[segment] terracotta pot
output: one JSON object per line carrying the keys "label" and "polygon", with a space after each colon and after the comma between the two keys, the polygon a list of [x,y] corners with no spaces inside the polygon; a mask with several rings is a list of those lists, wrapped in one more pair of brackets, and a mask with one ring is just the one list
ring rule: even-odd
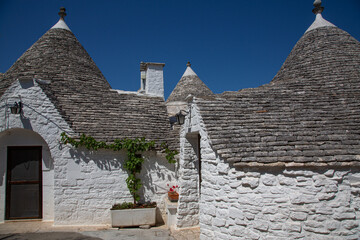
{"label": "terracotta pot", "polygon": [[170,192],[169,190],[168,195],[168,199],[172,202],[177,202],[179,198],[179,194],[176,192]]}

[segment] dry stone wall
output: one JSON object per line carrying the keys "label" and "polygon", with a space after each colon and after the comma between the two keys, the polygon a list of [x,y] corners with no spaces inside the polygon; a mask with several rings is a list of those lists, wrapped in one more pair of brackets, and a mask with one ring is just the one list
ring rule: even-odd
{"label": "dry stone wall", "polygon": [[[110,208],[114,203],[131,202],[133,201],[125,182],[127,175],[122,166],[126,157],[125,151],[117,152],[106,150],[101,150],[90,152],[85,149],[73,149],[66,146],[66,150],[61,158],[56,164],[55,173],[55,223],[60,225],[75,224],[81,225],[86,224],[99,225],[110,224]],[[165,158],[152,152],[143,153],[144,161],[142,172],[139,175],[142,181],[143,185],[140,191],[144,201],[156,201],[160,210],[158,213],[158,221],[162,221],[165,213],[165,206],[164,201],[167,191],[167,183],[175,182],[174,169],[174,165],[168,164]]]}
{"label": "dry stone wall", "polygon": [[[36,81],[30,79],[22,81],[14,81],[12,85],[4,92],[0,99],[0,180],[0,222],[4,222],[5,210],[5,203],[6,189],[7,149],[8,146],[42,146],[42,153],[43,201],[43,220],[54,220],[54,168],[58,157],[62,155],[62,151],[59,147],[59,142],[60,134],[64,131],[72,132],[71,130],[42,90]],[[9,106],[20,101],[23,103],[22,114],[10,114],[10,110]]]}
{"label": "dry stone wall", "polygon": [[331,169],[237,169],[226,167],[221,162],[208,163],[204,163],[202,197],[200,205],[201,213],[200,223],[202,239],[345,239],[359,239],[360,235],[359,220],[360,216],[359,212],[360,204],[359,192],[360,188],[360,176],[359,169],[342,168]]}
{"label": "dry stone wall", "polygon": [[201,191],[201,196],[199,200],[201,239],[304,239],[360,239],[360,169],[356,167],[342,167],[274,168],[235,168],[222,160],[211,147],[211,142],[207,134],[205,126],[198,112],[198,108],[194,105],[185,125],[186,132],[199,132],[201,136],[201,174],[202,178]]}
{"label": "dry stone wall", "polygon": [[[127,173],[123,170],[122,165],[126,156],[125,152],[116,152],[109,150],[89,151],[85,149],[74,149],[69,146],[60,143],[60,134],[65,131],[71,134],[72,131],[43,91],[37,82],[31,79],[22,82],[16,81],[9,87],[1,98],[0,105],[0,120],[0,143],[5,143],[0,145],[0,190],[1,196],[5,196],[6,170],[6,147],[8,143],[12,146],[43,145],[43,220],[54,220],[55,225],[97,225],[110,224],[110,209],[113,203],[133,200],[126,186]],[[145,159],[140,177],[144,184],[141,191],[145,201],[156,201],[160,210],[157,220],[162,221],[164,214],[164,201],[167,191],[167,183],[176,184],[174,164],[169,164],[163,155],[159,155],[154,152],[147,152],[142,155]],[[22,115],[10,114],[10,110],[7,105],[12,104],[21,100],[24,105]],[[0,222],[4,221],[5,198],[0,197]]]}
{"label": "dry stone wall", "polygon": [[181,139],[181,152],[180,163],[179,176],[180,192],[178,204],[177,217],[177,221],[176,226],[179,228],[197,226],[199,223],[199,161],[196,150],[197,148],[197,134]]}

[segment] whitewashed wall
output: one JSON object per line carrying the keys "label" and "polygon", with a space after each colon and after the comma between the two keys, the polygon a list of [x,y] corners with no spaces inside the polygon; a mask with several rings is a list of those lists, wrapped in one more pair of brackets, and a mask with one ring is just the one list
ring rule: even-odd
{"label": "whitewashed wall", "polygon": [[202,130],[203,123],[200,117],[197,113],[196,105],[191,105],[188,109],[187,116],[185,122],[182,126],[180,133],[180,145],[179,176],[180,192],[177,213],[177,218],[176,227],[181,228],[199,226],[200,212],[199,203],[201,197],[199,183],[200,179],[199,174],[199,156],[198,135],[202,136],[200,144],[202,147],[203,141],[203,135],[206,136],[206,133]]}
{"label": "whitewashed wall", "polygon": [[[110,224],[110,209],[113,203],[119,203],[123,201],[133,201],[126,185],[127,174],[121,167],[126,157],[125,152],[115,152],[111,150],[101,150],[93,152],[85,149],[74,149],[60,143],[60,134],[65,131],[71,134],[71,130],[35,81],[20,82],[16,81],[6,92],[0,100],[0,119],[5,119],[0,121],[0,194],[0,222],[4,221],[5,198],[6,168],[6,162],[7,146],[39,145],[43,146],[43,187],[44,191],[43,208],[43,220],[54,220],[54,224],[61,225],[97,225]],[[143,153],[144,159],[143,170],[140,174],[145,186],[140,191],[145,194],[144,200],[157,202],[162,212],[158,212],[158,221],[164,214],[164,201],[167,191],[167,183],[172,184],[176,183],[174,164],[169,164],[163,155],[158,155],[154,152]],[[10,114],[10,109],[6,107],[6,103],[11,104],[20,100],[24,103],[23,116]]]}
{"label": "whitewashed wall", "polygon": [[[86,224],[101,225],[106,224],[110,224],[110,208],[114,203],[131,202],[133,201],[125,182],[128,175],[122,167],[127,156],[124,151],[116,152],[109,150],[100,150],[92,152],[85,149],[75,149],[65,146],[66,149],[63,155],[57,163],[55,169],[55,223],[60,225],[75,224],[81,225]],[[167,192],[167,183],[171,184],[175,181],[174,164],[169,164],[165,158],[152,152],[143,153],[144,160],[143,169],[139,176],[142,180],[143,186],[140,191],[144,201],[156,201],[160,210],[157,220],[162,222],[165,213],[164,202]]]}
{"label": "whitewashed wall", "polygon": [[164,89],[163,70],[164,64],[152,63],[147,63],[146,78],[146,80],[145,93],[151,95],[160,97],[164,97]]}
{"label": "whitewashed wall", "polygon": [[50,151],[47,144],[40,135],[37,134],[32,131],[18,128],[8,130],[0,133],[0,195],[0,222],[4,222],[5,210],[6,182],[7,156],[7,146],[42,146],[42,171],[43,183],[42,187],[43,191],[43,220],[53,220],[54,216],[54,179],[53,160],[51,156]]}
{"label": "whitewashed wall", "polygon": [[[0,222],[4,221],[6,182],[7,156],[7,146],[42,146],[43,189],[43,220],[54,220],[54,165],[55,157],[61,155],[61,151],[58,143],[61,132],[65,131],[69,131],[68,125],[65,123],[52,104],[35,81],[29,80],[20,82],[16,80],[3,95],[0,100],[0,187]],[[18,115],[10,114],[10,109],[6,106],[12,104],[21,100],[23,104],[23,115]]]}
{"label": "whitewashed wall", "polygon": [[249,168],[235,169],[218,157],[211,147],[211,142],[206,134],[205,127],[198,113],[197,107],[193,104],[191,116],[192,122],[188,120],[186,130],[201,133],[202,175],[202,180],[200,204],[200,219],[201,239],[317,239],[360,239],[360,169],[355,167],[333,168]]}

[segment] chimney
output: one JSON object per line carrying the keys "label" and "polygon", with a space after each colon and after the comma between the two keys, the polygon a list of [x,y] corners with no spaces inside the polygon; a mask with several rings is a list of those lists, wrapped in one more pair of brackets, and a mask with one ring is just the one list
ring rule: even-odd
{"label": "chimney", "polygon": [[164,99],[164,88],[163,71],[163,67],[166,65],[163,63],[147,63],[141,62],[140,65],[141,87],[139,91],[141,93],[154,96],[163,97]]}

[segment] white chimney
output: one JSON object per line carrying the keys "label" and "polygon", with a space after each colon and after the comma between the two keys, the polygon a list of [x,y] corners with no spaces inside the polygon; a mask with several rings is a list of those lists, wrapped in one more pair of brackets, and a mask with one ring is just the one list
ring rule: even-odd
{"label": "white chimney", "polygon": [[141,83],[141,87],[139,91],[141,93],[143,93],[149,95],[163,97],[164,99],[164,88],[163,71],[163,67],[166,65],[163,63],[146,63],[142,62],[140,63]]}

